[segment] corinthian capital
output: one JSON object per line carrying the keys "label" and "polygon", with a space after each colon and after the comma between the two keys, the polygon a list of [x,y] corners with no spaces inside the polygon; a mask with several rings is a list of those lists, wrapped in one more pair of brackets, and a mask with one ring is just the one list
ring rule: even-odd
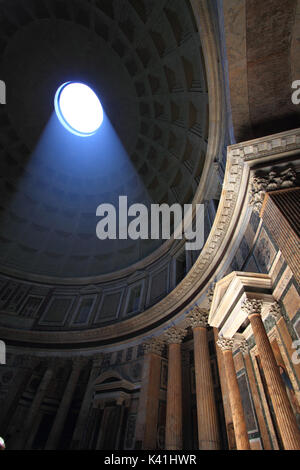
{"label": "corinthian capital", "polygon": [[191,327],[194,328],[198,327],[202,327],[206,328],[208,325],[208,311],[197,306],[193,308],[193,310],[187,315],[186,320],[186,324]]}
{"label": "corinthian capital", "polygon": [[144,348],[145,354],[152,353],[159,355],[161,355],[162,351],[164,347],[164,343],[162,339],[162,338],[157,337],[159,338],[154,337],[156,338],[152,338],[146,341],[143,346]]}
{"label": "corinthian capital", "polygon": [[248,316],[255,314],[261,314],[261,311],[263,303],[261,300],[253,299],[245,299],[241,306],[242,311],[244,311],[247,315]]}
{"label": "corinthian capital", "polygon": [[186,329],[174,326],[171,326],[164,334],[164,340],[169,344],[177,344],[181,343],[183,339],[186,335]]}
{"label": "corinthian capital", "polygon": [[236,340],[234,341],[234,345],[238,346],[238,347],[242,353],[243,354],[247,354],[249,350],[249,347],[247,342],[246,339],[242,339],[240,340]]}
{"label": "corinthian capital", "polygon": [[231,350],[233,350],[232,349],[234,345],[234,340],[232,339],[221,337],[219,335],[219,338],[216,343],[219,348],[223,350],[221,351]]}

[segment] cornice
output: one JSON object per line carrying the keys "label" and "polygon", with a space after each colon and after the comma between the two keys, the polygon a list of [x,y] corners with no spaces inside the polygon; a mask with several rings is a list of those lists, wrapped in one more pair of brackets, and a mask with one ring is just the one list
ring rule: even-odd
{"label": "cornice", "polygon": [[271,160],[276,156],[276,160],[285,156],[291,155],[295,153],[299,153],[300,147],[300,128],[292,130],[240,143],[232,145],[228,148],[228,154],[233,157],[236,157],[247,163],[251,167],[259,163],[266,163]]}

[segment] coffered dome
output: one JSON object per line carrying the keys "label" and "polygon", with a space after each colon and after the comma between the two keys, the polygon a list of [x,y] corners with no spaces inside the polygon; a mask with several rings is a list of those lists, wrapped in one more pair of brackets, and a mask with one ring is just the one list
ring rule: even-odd
{"label": "coffered dome", "polygon": [[[98,240],[96,236],[96,207],[103,202],[116,202],[119,195],[128,195],[129,201],[149,203],[188,203],[192,201],[200,181],[206,154],[208,130],[208,97],[200,38],[189,1],[102,0],[88,1],[5,0],[0,2],[0,73],[7,86],[7,105],[0,108],[1,144],[0,262],[4,268],[28,274],[75,278],[110,273],[132,265],[159,247],[162,241]],[[58,86],[69,80],[83,81],[91,86],[99,96],[108,119],[116,133],[114,146],[93,138],[89,141],[68,136],[58,125],[53,114],[53,99]]]}

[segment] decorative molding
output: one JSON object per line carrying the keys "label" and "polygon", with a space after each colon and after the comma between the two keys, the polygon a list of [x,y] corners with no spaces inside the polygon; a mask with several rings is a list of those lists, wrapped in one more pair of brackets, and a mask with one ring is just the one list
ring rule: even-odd
{"label": "decorative molding", "polygon": [[208,310],[204,309],[197,306],[193,308],[193,309],[187,316],[185,320],[185,322],[187,326],[191,326],[192,328],[201,327],[206,328],[208,325]]}
{"label": "decorative molding", "polygon": [[167,344],[180,344],[185,336],[186,336],[186,329],[174,326],[166,330],[163,336],[163,338]]}
{"label": "decorative molding", "polygon": [[209,306],[209,310],[212,304],[213,297],[216,284],[215,281],[210,287],[207,292],[207,297]]}
{"label": "decorative molding", "polygon": [[83,286],[79,291],[79,293],[84,295],[85,294],[90,294],[101,293],[101,286],[94,284],[88,284],[90,285]]}
{"label": "decorative molding", "polygon": [[279,302],[275,301],[271,306],[269,310],[269,316],[271,316],[275,321],[276,322],[282,317],[281,308]]}
{"label": "decorative molding", "polygon": [[249,346],[247,340],[245,339],[234,339],[234,346],[237,346],[243,354],[248,354],[249,350]]}
{"label": "decorative molding", "polygon": [[254,211],[259,213],[262,207],[264,199],[266,193],[276,190],[289,188],[295,186],[297,177],[296,172],[291,166],[283,170],[280,168],[273,168],[269,173],[256,172],[252,177],[251,181],[250,192],[249,205],[252,206]]}
{"label": "decorative molding", "polygon": [[300,128],[260,138],[250,141],[236,144],[230,147],[231,155],[241,158],[244,162],[249,162],[252,160],[260,159],[269,157],[275,154],[284,154],[292,152],[299,149],[300,145]]}
{"label": "decorative molding", "polygon": [[255,314],[261,314],[262,307],[263,305],[263,300],[251,299],[248,298],[244,300],[241,306],[241,310],[249,316]]}

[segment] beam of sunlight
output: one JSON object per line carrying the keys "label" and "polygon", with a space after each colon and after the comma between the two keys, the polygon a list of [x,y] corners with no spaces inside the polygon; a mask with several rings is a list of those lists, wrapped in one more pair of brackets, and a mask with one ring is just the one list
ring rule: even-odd
{"label": "beam of sunlight", "polygon": [[[47,273],[50,262],[52,275],[73,275],[73,269],[69,261],[73,257],[89,257],[89,262],[84,266],[78,262],[74,268],[74,275],[95,274],[125,267],[146,256],[161,244],[161,240],[142,242],[138,240],[99,240],[96,235],[96,228],[99,218],[95,215],[98,204],[107,203],[113,204],[117,209],[120,195],[127,195],[129,204],[140,203],[150,208],[152,201],[142,179],[129,156],[103,108],[103,122],[97,132],[87,138],[83,138],[68,131],[60,122],[54,110],[35,147],[15,182],[16,192],[7,193],[6,211],[1,216],[2,233],[4,237],[13,238],[18,245],[24,247],[28,251],[16,251],[16,244],[6,251],[5,256],[8,265],[28,270],[32,272]],[[105,260],[110,253],[109,263],[97,261],[94,257]],[[22,219],[27,223],[18,224],[17,220]],[[57,257],[49,258],[52,253]],[[33,253],[41,253],[34,257]]]}

